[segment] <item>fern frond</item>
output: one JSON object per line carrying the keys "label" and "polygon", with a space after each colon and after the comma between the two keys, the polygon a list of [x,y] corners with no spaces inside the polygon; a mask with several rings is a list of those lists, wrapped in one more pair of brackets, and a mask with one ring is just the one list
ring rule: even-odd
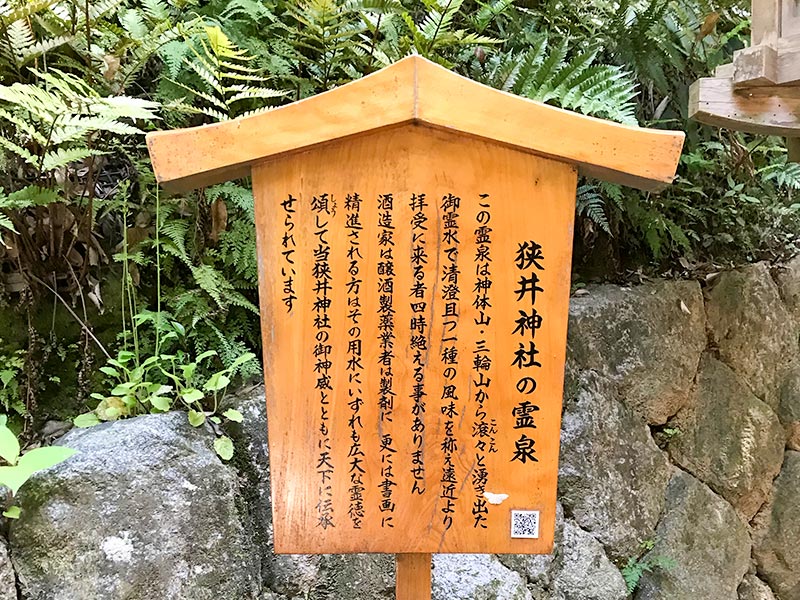
{"label": "fern frond", "polygon": [[0,17],[8,23],[25,19],[55,4],[59,0],[27,0],[16,6],[6,0],[0,0]]}
{"label": "fern frond", "polygon": [[20,158],[30,165],[34,166],[38,166],[38,159],[31,152],[15,143],[3,136],[4,137],[0,137],[0,146],[1,146],[14,155]]}
{"label": "fern frond", "polygon": [[63,148],[58,149],[45,153],[42,158],[42,171],[45,172],[64,167],[71,163],[81,161],[92,156],[101,156],[104,152],[87,148],[73,148],[69,149]]}
{"label": "fern frond", "polygon": [[586,217],[599,227],[610,236],[611,234],[610,224],[605,211],[605,202],[593,185],[587,184],[579,187],[577,191],[576,203],[576,207],[578,215]]}

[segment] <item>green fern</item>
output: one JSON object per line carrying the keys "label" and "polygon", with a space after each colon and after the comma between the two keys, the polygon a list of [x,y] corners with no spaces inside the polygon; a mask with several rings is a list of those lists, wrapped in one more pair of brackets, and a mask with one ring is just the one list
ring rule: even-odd
{"label": "green fern", "polygon": [[527,50],[499,52],[487,58],[484,64],[473,63],[470,74],[473,78],[488,85],[542,102],[548,102],[567,109],[577,110],[586,114],[604,117],[628,124],[636,125],[635,108],[636,87],[627,73],[618,67],[595,64],[597,50],[584,52],[568,60],[570,49],[567,41],[563,40],[554,47],[550,47],[546,36],[538,36]]}
{"label": "green fern", "polygon": [[800,189],[800,163],[783,161],[783,162],[772,163],[758,171],[764,181],[773,182],[780,187],[786,188],[792,190],[796,190]]}
{"label": "green fern", "polygon": [[202,36],[197,36],[187,43],[188,53],[183,58],[183,62],[198,80],[200,86],[194,87],[178,81],[172,81],[177,86],[194,97],[197,105],[190,105],[184,102],[176,103],[175,107],[190,113],[203,114],[217,121],[223,121],[265,107],[266,102],[272,101],[285,95],[285,92],[270,88],[265,85],[266,79],[258,74],[258,70],[249,66],[255,59],[239,48],[216,26],[206,26]]}
{"label": "green fern", "polygon": [[44,72],[31,69],[45,85],[15,83],[10,86],[0,86],[0,130],[5,130],[6,135],[0,139],[0,146],[43,174],[103,153],[87,145],[89,136],[101,132],[123,135],[142,133],[139,129],[126,121],[139,119],[156,120],[155,103],[121,96],[103,97],[77,77],[54,69]]}
{"label": "green fern", "polygon": [[577,215],[587,218],[595,224],[608,235],[612,235],[609,221],[605,211],[605,202],[595,186],[590,184],[585,184],[578,187],[577,191],[576,206]]}

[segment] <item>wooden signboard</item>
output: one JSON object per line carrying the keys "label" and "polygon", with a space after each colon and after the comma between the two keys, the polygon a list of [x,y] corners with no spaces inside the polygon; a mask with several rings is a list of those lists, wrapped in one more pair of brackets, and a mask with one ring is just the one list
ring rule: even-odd
{"label": "wooden signboard", "polygon": [[576,179],[578,171],[652,190],[672,181],[684,134],[641,130],[573,114],[484,87],[413,56],[380,72],[333,91],[260,115],[212,126],[150,135],[148,142],[159,182],[183,189],[252,173],[255,200],[276,552],[293,553],[391,552],[406,557],[398,562],[398,599],[429,597],[431,553],[548,553],[552,550]]}

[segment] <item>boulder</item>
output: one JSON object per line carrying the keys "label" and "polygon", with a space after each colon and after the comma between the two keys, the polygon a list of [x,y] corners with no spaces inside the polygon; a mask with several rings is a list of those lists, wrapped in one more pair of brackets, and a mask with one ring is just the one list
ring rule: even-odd
{"label": "boulder", "polygon": [[746,574],[738,589],[738,600],[776,600],[774,595],[769,586],[753,574]]}
{"label": "boulder", "polygon": [[[308,597],[318,600],[393,600],[395,593],[395,574],[394,557],[390,555],[364,554],[354,554],[352,555],[325,555],[321,557],[320,576],[315,592]],[[298,600],[307,597],[298,595]]]}
{"label": "boulder", "polygon": [[661,281],[632,288],[623,288],[613,285],[590,286],[588,295],[571,299],[568,341],[568,352],[571,360],[580,368],[598,371],[618,384],[623,400],[651,424],[663,424],[683,406],[687,398],[700,356],[706,344],[705,319],[702,294],[698,283],[687,281]]}
{"label": "boulder", "polygon": [[71,459],[35,476],[18,495],[23,516],[11,525],[9,545],[24,597],[39,600],[84,600],[88,598],[154,600],[209,600],[218,598],[255,599],[260,592],[259,553],[241,523],[237,475],[233,468],[222,463],[213,450],[214,435],[210,430],[190,427],[185,413],[156,414],[69,432],[59,443],[79,451]]}
{"label": "boulder", "polygon": [[557,552],[557,557],[551,577],[553,581],[552,590],[556,596],[572,600],[625,600],[628,596],[626,585],[620,572],[608,559],[601,544],[590,534],[580,529],[576,524],[568,520],[564,524],[561,545]]}
{"label": "boulder", "polygon": [[758,399],[729,367],[708,355],[702,358],[692,401],[679,412],[672,425],[679,432],[670,439],[669,451],[674,461],[728,500],[748,522],[767,499],[774,480],[781,468],[785,443],[783,429],[778,418],[768,405]]}
{"label": "boulder", "polygon": [[775,480],[774,496],[769,504],[755,520],[756,530],[754,534],[754,555],[757,561],[759,574],[770,586],[780,600],[797,600],[800,596],[800,492],[800,453],[787,450],[784,464],[779,477]]}
{"label": "boulder", "polygon": [[478,554],[454,555],[450,554],[434,555],[433,564],[433,600],[533,600],[531,594],[520,575],[504,566],[495,556]]}
{"label": "boulder", "polygon": [[719,276],[715,285],[707,293],[707,313],[710,342],[718,349],[720,359],[736,371],[757,396],[774,409],[778,408],[779,392],[789,366],[797,353],[798,348],[796,328],[788,325],[793,322],[780,297],[778,289],[765,263],[759,263],[736,271],[725,272]]}
{"label": "boulder", "polygon": [[800,326],[800,255],[786,264],[774,270],[774,274],[781,298],[789,312],[794,318],[796,323]]}
{"label": "boulder", "polygon": [[785,428],[788,448],[796,451],[800,451],[800,364],[795,363],[790,370],[781,389],[780,400],[778,415]]}
{"label": "boulder", "polygon": [[7,543],[4,539],[0,538],[0,600],[17,600],[18,597],[16,585],[16,578],[13,566],[9,555]]}
{"label": "boulder", "polygon": [[738,600],[737,589],[750,563],[751,544],[747,527],[728,503],[691,475],[676,469],[667,490],[665,513],[657,529],[654,547],[640,560],[650,564],[668,564],[643,573],[635,600]]}
{"label": "boulder", "polygon": [[664,504],[664,492],[671,476],[666,456],[654,443],[648,427],[633,410],[621,402],[612,383],[595,373],[587,372],[581,376],[575,397],[566,398],[562,426],[559,477],[559,496],[567,515],[572,517],[581,528],[591,533],[602,543],[612,560],[619,562],[638,552],[641,543],[652,537]]}

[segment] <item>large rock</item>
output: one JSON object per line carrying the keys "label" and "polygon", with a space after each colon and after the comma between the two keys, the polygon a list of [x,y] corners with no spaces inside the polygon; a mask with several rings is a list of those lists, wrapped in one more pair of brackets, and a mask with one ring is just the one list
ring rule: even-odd
{"label": "large rock", "polygon": [[796,323],[800,326],[800,255],[785,265],[777,268],[774,272],[780,295],[787,309],[794,318]]}
{"label": "large rock", "polygon": [[778,411],[778,415],[785,428],[787,440],[787,447],[793,450],[800,451],[800,364],[795,363],[790,370],[781,389],[780,402]]}
{"label": "large rock", "polygon": [[580,527],[592,533],[605,547],[611,559],[619,562],[636,553],[641,543],[652,537],[664,503],[664,492],[670,477],[670,469],[665,454],[657,448],[645,423],[627,406],[620,401],[612,383],[595,373],[587,372],[579,378],[576,396],[566,399],[562,427],[559,478],[559,495],[567,514],[573,517]]}
{"label": "large rock", "polygon": [[241,524],[237,476],[234,470],[220,461],[212,448],[214,436],[209,430],[191,428],[183,412],[142,417],[71,432],[59,442],[78,451],[71,459],[34,477],[19,493],[22,517],[12,525],[10,537],[12,556],[25,598],[32,600],[84,600],[92,597],[107,600],[201,600],[221,598],[244,600],[257,597],[260,591],[259,554]]}
{"label": "large rock", "polygon": [[625,600],[628,596],[626,585],[620,572],[607,558],[600,543],[590,534],[582,530],[569,520],[564,523],[562,540],[554,567],[552,590],[556,596],[571,600]]}
{"label": "large rock", "polygon": [[698,283],[686,281],[664,281],[628,289],[612,285],[590,286],[588,296],[571,299],[568,344],[571,359],[580,369],[591,369],[602,373],[618,384],[625,402],[652,424],[663,424],[682,407],[687,398],[700,356],[706,344],[705,319],[702,294]]}
{"label": "large rock", "polygon": [[707,312],[710,342],[718,348],[720,359],[738,373],[760,399],[764,401],[774,409],[778,407],[779,392],[789,366],[798,351],[797,332],[792,320],[781,299],[766,263],[759,263],[742,269],[721,274],[716,284],[708,293]]}
{"label": "large rock", "polygon": [[[326,555],[322,557],[321,567],[321,578],[317,583],[316,592],[309,597],[318,600],[394,600],[395,578],[394,557],[390,555],[355,554],[353,555]],[[298,595],[298,600],[307,597]]]}
{"label": "large rock", "polygon": [[729,504],[692,476],[676,469],[666,493],[666,510],[658,527],[654,548],[641,559],[652,564],[668,560],[671,564],[667,567],[656,568],[643,574],[635,600],[738,600],[737,588],[749,567],[751,544],[747,528]]}
{"label": "large rock", "polygon": [[672,426],[680,430],[669,445],[670,454],[676,462],[729,501],[748,522],[766,500],[783,462],[784,432],[778,418],[768,405],[758,399],[730,368],[707,354],[702,358],[692,402],[680,411]]}
{"label": "large rock", "polygon": [[758,573],[766,581],[781,600],[797,600],[800,596],[800,452],[787,451],[783,468],[775,483],[774,497],[771,502],[757,518],[757,528],[754,538],[755,543],[754,552],[758,565]]}
{"label": "large rock", "polygon": [[769,586],[762,581],[755,575],[750,574],[746,574],[738,589],[738,600],[776,600],[774,595]]}
{"label": "large rock", "polygon": [[473,554],[461,555],[444,554],[434,556],[433,565],[433,600],[532,600],[531,594],[520,575],[506,567],[494,556]]}
{"label": "large rock", "polygon": [[15,574],[11,560],[9,556],[8,547],[4,539],[0,538],[0,600],[17,600],[18,596],[16,586],[16,579]]}

